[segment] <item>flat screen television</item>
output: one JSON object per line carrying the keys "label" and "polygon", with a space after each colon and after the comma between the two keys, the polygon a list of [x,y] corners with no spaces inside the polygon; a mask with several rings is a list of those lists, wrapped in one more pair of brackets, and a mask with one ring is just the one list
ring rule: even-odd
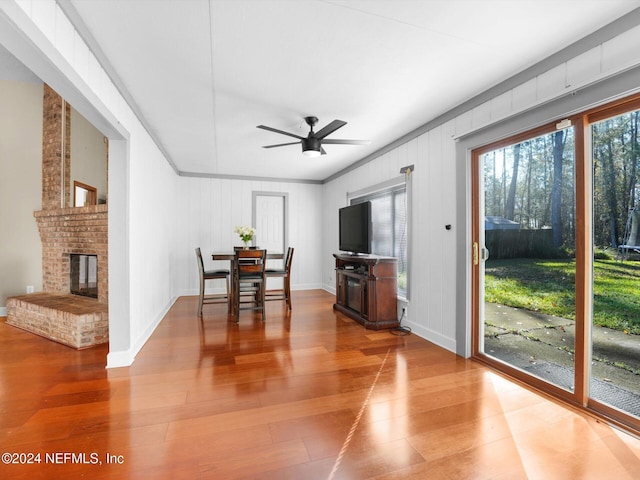
{"label": "flat screen television", "polygon": [[339,250],[354,253],[367,254],[371,253],[371,202],[364,202],[357,204],[345,207],[339,209]]}

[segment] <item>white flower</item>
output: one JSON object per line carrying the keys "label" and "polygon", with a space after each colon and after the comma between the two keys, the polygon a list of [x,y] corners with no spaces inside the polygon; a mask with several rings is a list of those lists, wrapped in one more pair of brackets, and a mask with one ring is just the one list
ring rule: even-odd
{"label": "white flower", "polygon": [[242,241],[246,243],[252,240],[253,236],[256,234],[256,230],[252,227],[248,226],[236,226],[234,230],[235,233],[239,235]]}

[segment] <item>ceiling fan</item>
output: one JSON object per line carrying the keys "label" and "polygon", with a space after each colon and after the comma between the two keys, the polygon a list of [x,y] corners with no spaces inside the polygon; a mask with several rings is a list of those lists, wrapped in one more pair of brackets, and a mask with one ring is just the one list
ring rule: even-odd
{"label": "ceiling fan", "polygon": [[302,154],[309,157],[315,157],[326,154],[321,144],[367,145],[371,141],[361,140],[326,139],[327,136],[348,123],[341,120],[334,120],[325,126],[317,132],[314,132],[314,128],[319,118],[312,116],[304,117],[305,122],[310,126],[310,130],[306,138],[298,135],[263,125],[256,126],[259,128],[296,138],[300,141],[264,146],[262,148],[272,148],[284,146],[293,145],[300,143],[302,147]]}

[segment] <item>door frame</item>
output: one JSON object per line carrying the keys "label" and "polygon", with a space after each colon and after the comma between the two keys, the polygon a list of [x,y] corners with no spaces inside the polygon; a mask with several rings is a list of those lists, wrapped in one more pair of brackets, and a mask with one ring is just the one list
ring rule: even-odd
{"label": "door frame", "polygon": [[288,216],[289,212],[288,192],[262,191],[252,191],[252,225],[256,225],[257,219],[257,205],[258,197],[262,196],[279,197],[283,198],[283,246],[282,244],[283,252],[280,253],[286,253],[286,249],[289,244],[289,235]]}
{"label": "door frame", "polygon": [[[472,357],[536,389],[560,398],[574,405],[583,407],[587,405],[588,389],[589,361],[585,359],[585,348],[589,346],[590,336],[587,331],[590,325],[590,314],[591,301],[586,292],[591,290],[586,275],[591,253],[591,209],[585,200],[586,194],[586,178],[590,178],[590,171],[585,160],[584,143],[584,123],[581,115],[559,119],[534,128],[473,149],[471,155],[472,201],[472,249],[471,276],[472,280],[471,305]],[[557,131],[560,126],[559,121],[569,119],[574,129],[575,148],[574,153],[576,225],[576,247],[575,325],[574,390],[570,391],[543,380],[486,354],[480,350],[481,341],[480,337],[483,333],[482,325],[481,306],[485,299],[481,297],[481,267],[480,250],[485,246],[480,243],[483,221],[483,216],[480,210],[483,187],[481,183],[481,156],[485,153]]]}

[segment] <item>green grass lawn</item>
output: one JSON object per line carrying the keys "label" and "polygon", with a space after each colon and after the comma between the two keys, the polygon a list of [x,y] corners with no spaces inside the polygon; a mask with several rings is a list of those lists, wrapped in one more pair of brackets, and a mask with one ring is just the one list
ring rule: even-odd
{"label": "green grass lawn", "polygon": [[[567,260],[510,259],[511,260],[490,260],[486,262],[485,289],[485,301],[492,302],[570,319],[575,319],[575,260]],[[594,324],[635,334],[640,334],[640,265],[636,262],[620,262],[613,260],[594,260]]]}

